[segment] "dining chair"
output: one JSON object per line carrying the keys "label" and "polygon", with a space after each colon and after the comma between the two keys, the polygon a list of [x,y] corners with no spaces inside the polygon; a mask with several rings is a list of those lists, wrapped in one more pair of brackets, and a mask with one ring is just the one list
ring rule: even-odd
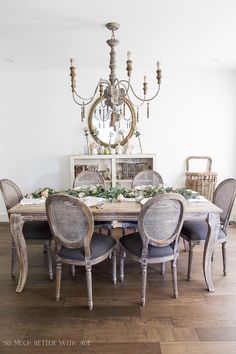
{"label": "dining chair", "polygon": [[[213,198],[212,202],[224,211],[220,215],[220,227],[217,242],[222,244],[222,248],[223,270],[223,274],[226,275],[226,252],[227,230],[228,225],[230,216],[235,199],[236,195],[236,180],[232,178],[228,178],[221,182],[214,191]],[[187,280],[191,280],[191,275],[193,256],[193,250],[196,245],[204,244],[208,233],[208,223],[204,220],[188,220],[184,222],[183,227],[181,231],[181,236],[188,244],[188,263]]]}
{"label": "dining chair", "polygon": [[144,170],[140,172],[133,178],[132,185],[133,188],[138,186],[149,185],[154,186],[158,186],[163,184],[163,180],[161,176],[158,172],[151,170]]}
{"label": "dining chair", "polygon": [[[87,186],[96,185],[105,186],[105,180],[104,178],[99,172],[95,171],[90,171],[86,170],[81,172],[75,178],[73,186],[74,188],[82,186]],[[112,222],[106,221],[95,221],[95,227],[100,230],[99,231],[100,233],[102,228],[107,229],[108,235],[111,236],[112,224]]]}
{"label": "dining chair", "polygon": [[86,171],[81,171],[75,178],[73,186],[74,188],[77,187],[81,186],[100,185],[105,186],[105,180],[102,175],[98,172],[97,171],[93,171],[85,170]]}
{"label": "dining chair", "polygon": [[91,272],[92,266],[101,262],[107,258],[112,254],[113,264],[113,270],[112,275],[114,285],[116,282],[116,243],[114,239],[108,236],[94,232],[94,220],[91,210],[80,199],[66,195],[50,195],[46,201],[46,210],[49,223],[56,245],[56,291],[55,296],[58,301],[60,298],[61,277],[62,267],[62,263],[78,266],[84,266],[86,270],[86,274],[88,298],[88,306],[91,311],[93,307],[92,284],[92,276]]}
{"label": "dining chair", "polygon": [[[144,170],[140,172],[134,177],[134,178],[132,182],[132,188],[134,188],[138,186],[142,186],[147,185],[156,186],[163,185],[163,180],[161,176],[158,172],[151,170]],[[130,228],[137,229],[138,223],[135,221],[123,221],[122,224],[122,232],[123,236],[124,236],[128,228]]]}
{"label": "dining chair", "polygon": [[124,256],[125,254],[141,264],[142,273],[141,288],[141,305],[145,306],[146,296],[147,270],[148,264],[153,264],[171,262],[172,279],[173,287],[173,294],[174,298],[178,298],[177,277],[177,272],[176,265],[178,256],[179,244],[179,237],[183,222],[185,206],[185,201],[184,197],[176,193],[169,193],[153,197],[144,204],[140,212],[138,220],[138,232],[121,237],[119,241],[120,243],[120,280],[124,281]]}
{"label": "dining chair", "polygon": [[[52,281],[53,278],[52,261],[51,245],[52,235],[47,221],[24,221],[22,232],[24,237],[27,242],[39,242],[39,241],[44,243],[44,249],[47,255],[48,269],[49,277]],[[12,181],[8,179],[2,179],[0,182],[0,188],[7,211],[19,203],[23,197],[23,196],[18,186]],[[16,247],[14,242],[12,239],[11,260],[11,276],[14,277],[16,258]]]}

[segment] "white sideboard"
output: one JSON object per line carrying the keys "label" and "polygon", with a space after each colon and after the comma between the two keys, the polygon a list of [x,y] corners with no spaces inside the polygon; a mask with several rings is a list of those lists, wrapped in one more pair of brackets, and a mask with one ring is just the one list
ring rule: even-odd
{"label": "white sideboard", "polygon": [[71,188],[77,174],[83,170],[89,169],[90,170],[95,170],[103,174],[106,181],[106,185],[112,187],[119,185],[130,187],[134,176],[140,171],[145,169],[149,169],[156,170],[156,154],[145,154],[119,155],[74,155],[70,156],[71,182]]}

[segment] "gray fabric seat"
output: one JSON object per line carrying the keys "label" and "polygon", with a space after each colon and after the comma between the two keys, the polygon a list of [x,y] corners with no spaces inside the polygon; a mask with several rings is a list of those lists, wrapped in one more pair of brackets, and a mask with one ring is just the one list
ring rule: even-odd
{"label": "gray fabric seat", "polygon": [[[196,240],[202,241],[206,240],[207,235],[208,231],[208,225],[206,221],[205,220],[199,221],[193,221],[189,220],[184,222],[183,227],[181,233],[183,233],[185,236],[185,240],[194,241],[192,240],[198,241]],[[218,239],[223,239],[221,238],[227,237],[221,227],[220,229]]]}
{"label": "gray fabric seat", "polygon": [[38,239],[43,240],[48,239],[49,241],[52,237],[51,231],[49,225],[47,221],[26,221],[23,226],[23,233],[26,240],[36,240]]}
{"label": "gray fabric seat", "polygon": [[[129,252],[133,254],[138,257],[141,257],[143,245],[142,239],[139,232],[138,232],[124,236],[119,240],[123,247]],[[149,244],[148,247],[148,258],[164,257],[173,255],[174,253],[173,246],[169,245],[163,247],[159,247],[153,246]]]}
{"label": "gray fabric seat", "polygon": [[[90,245],[91,255],[91,259],[96,259],[96,258],[101,256],[107,252],[111,251],[115,244],[115,240],[108,236],[102,234],[96,233],[94,233],[92,237]],[[73,249],[69,248],[63,246],[59,252],[58,254],[60,258],[78,260],[84,261],[85,259],[84,248],[82,247],[77,249]]]}

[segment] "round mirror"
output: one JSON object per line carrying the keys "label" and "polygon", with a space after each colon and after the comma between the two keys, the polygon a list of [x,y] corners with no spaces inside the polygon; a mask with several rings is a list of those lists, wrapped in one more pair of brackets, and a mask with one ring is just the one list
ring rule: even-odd
{"label": "round mirror", "polygon": [[117,109],[115,113],[110,107],[105,105],[105,97],[99,97],[94,103],[91,108],[89,114],[88,121],[88,125],[90,133],[96,142],[104,146],[110,146],[114,148],[117,144],[125,145],[132,136],[134,132],[136,124],[136,118],[134,108],[132,104],[128,99],[124,98],[124,102]]}

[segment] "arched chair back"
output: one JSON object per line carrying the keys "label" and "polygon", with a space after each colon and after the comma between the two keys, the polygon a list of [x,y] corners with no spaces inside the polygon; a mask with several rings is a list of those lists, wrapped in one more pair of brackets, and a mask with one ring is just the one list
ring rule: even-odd
{"label": "arched chair back", "polygon": [[105,185],[105,181],[103,177],[99,172],[95,171],[90,171],[86,170],[81,172],[75,178],[73,187],[85,186],[94,185],[100,185],[104,186]]}
{"label": "arched chair back", "polygon": [[94,223],[93,216],[89,208],[81,201],[77,198],[65,195],[52,195],[47,198],[46,203],[46,207],[48,220],[58,251],[63,246],[69,248],[77,248],[84,247],[85,257],[86,258],[90,257],[90,241],[92,237],[94,229]]}
{"label": "arched chair back", "polygon": [[18,204],[23,197],[21,192],[17,185],[15,183],[8,179],[3,179],[1,180],[0,181],[0,189],[2,193],[3,198],[7,211],[13,207]]}
{"label": "arched chair back", "polygon": [[[143,246],[142,255],[148,256],[148,245],[160,247],[164,247],[172,244],[176,245],[179,237],[183,222],[183,218],[185,201],[184,197],[176,193],[170,193],[166,194],[163,194],[159,196],[151,198],[148,202],[145,203],[141,210],[139,217],[138,228],[143,242]],[[174,248],[177,252],[176,246]]]}
{"label": "arched chair back", "polygon": [[232,178],[228,178],[230,179],[226,179],[219,184],[214,192],[213,199],[213,203],[223,210],[223,211],[220,215],[220,219],[222,227],[222,229],[226,232],[227,227],[229,222],[230,215],[233,207],[236,195],[236,180]]}
{"label": "arched chair back", "polygon": [[158,186],[161,184],[163,184],[163,180],[161,176],[158,172],[151,170],[145,170],[140,172],[133,178],[132,185],[133,188],[137,186],[143,185],[147,185]]}

